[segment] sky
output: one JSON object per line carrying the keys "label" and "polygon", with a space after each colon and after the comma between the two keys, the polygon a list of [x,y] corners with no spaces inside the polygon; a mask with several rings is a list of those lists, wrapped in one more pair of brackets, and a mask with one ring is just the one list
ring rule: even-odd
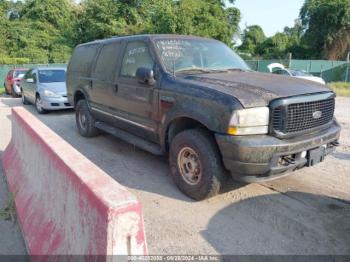
{"label": "sky", "polygon": [[240,26],[242,30],[248,25],[260,25],[263,29],[267,37],[273,36],[276,32],[282,32],[285,26],[289,26],[290,27],[294,25],[294,20],[298,18],[299,12],[302,6],[305,1],[303,0],[236,0],[235,5],[241,11],[242,19]]}

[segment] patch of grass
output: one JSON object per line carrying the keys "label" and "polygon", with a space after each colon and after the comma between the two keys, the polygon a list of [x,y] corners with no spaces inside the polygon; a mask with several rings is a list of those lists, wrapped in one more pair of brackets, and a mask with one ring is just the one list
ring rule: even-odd
{"label": "patch of grass", "polygon": [[9,194],[8,198],[5,204],[4,208],[0,209],[0,219],[9,220],[15,221],[16,210],[15,209],[14,198],[13,194]]}
{"label": "patch of grass", "polygon": [[328,84],[328,86],[339,96],[350,96],[350,83],[344,82],[333,82]]}
{"label": "patch of grass", "polygon": [[0,87],[0,95],[4,94],[5,92],[5,88],[4,87]]}

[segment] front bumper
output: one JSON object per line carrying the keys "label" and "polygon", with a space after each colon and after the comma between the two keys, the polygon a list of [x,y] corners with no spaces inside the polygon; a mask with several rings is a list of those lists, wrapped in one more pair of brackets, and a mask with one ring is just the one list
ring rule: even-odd
{"label": "front bumper", "polygon": [[[317,148],[322,146],[327,145],[325,152],[326,155],[334,151],[335,146],[339,138],[341,129],[338,123],[334,120],[332,126],[328,129],[290,139],[279,139],[275,137],[266,135],[244,136],[233,136],[218,134],[215,135],[217,143],[222,154],[224,165],[231,173],[234,178],[240,181],[247,182],[256,182],[274,179],[285,175],[289,172],[304,167],[307,163],[307,159],[302,156],[302,152]],[[285,163],[284,158],[294,160],[289,163]]]}
{"label": "front bumper", "polygon": [[70,109],[74,107],[68,102],[68,101],[67,97],[52,98],[48,97],[43,97],[42,100],[42,107],[46,110],[55,110]]}

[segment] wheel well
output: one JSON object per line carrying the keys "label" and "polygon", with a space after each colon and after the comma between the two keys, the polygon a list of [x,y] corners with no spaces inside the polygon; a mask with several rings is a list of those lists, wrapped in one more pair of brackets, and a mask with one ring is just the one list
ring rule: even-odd
{"label": "wheel well", "polygon": [[85,95],[80,91],[77,91],[74,96],[74,105],[76,106],[79,100],[85,99]]}
{"label": "wheel well", "polygon": [[174,120],[170,123],[167,129],[165,141],[165,145],[166,151],[168,151],[170,146],[171,142],[175,136],[181,132],[186,130],[198,128],[206,130],[210,132],[210,130],[204,125],[198,121],[191,118],[183,117]]}
{"label": "wheel well", "polygon": [[40,97],[40,95],[37,91],[35,95],[36,99],[38,97]]}

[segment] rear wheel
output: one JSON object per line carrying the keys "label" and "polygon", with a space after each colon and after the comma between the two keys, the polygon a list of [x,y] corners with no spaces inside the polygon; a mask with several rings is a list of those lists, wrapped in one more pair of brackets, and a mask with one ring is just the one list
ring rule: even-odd
{"label": "rear wheel", "polygon": [[83,99],[78,101],[76,108],[76,123],[78,130],[80,134],[81,135],[85,137],[93,137],[98,135],[99,134],[99,130],[95,127],[95,120],[93,116],[91,114],[87,104],[86,100]]}
{"label": "rear wheel", "polygon": [[26,97],[23,92],[22,90],[22,95],[21,99],[23,104],[25,105],[29,104],[29,103]]}
{"label": "rear wheel", "polygon": [[15,91],[13,85],[11,87],[11,94],[13,98],[18,98],[18,96]]}
{"label": "rear wheel", "polygon": [[207,131],[199,129],[192,129],[181,132],[175,137],[171,143],[170,150],[169,159],[172,177],[175,183],[181,191],[190,197],[196,200],[201,200],[212,197],[218,194],[226,178],[226,171],[223,166],[220,154],[216,144],[212,137]]}
{"label": "rear wheel", "polygon": [[43,108],[42,101],[39,95],[38,94],[35,101],[35,105],[37,112],[40,114],[44,114],[48,112]]}
{"label": "rear wheel", "polygon": [[8,95],[10,95],[10,93],[7,88],[5,82],[4,82],[3,86],[4,84],[5,93]]}

